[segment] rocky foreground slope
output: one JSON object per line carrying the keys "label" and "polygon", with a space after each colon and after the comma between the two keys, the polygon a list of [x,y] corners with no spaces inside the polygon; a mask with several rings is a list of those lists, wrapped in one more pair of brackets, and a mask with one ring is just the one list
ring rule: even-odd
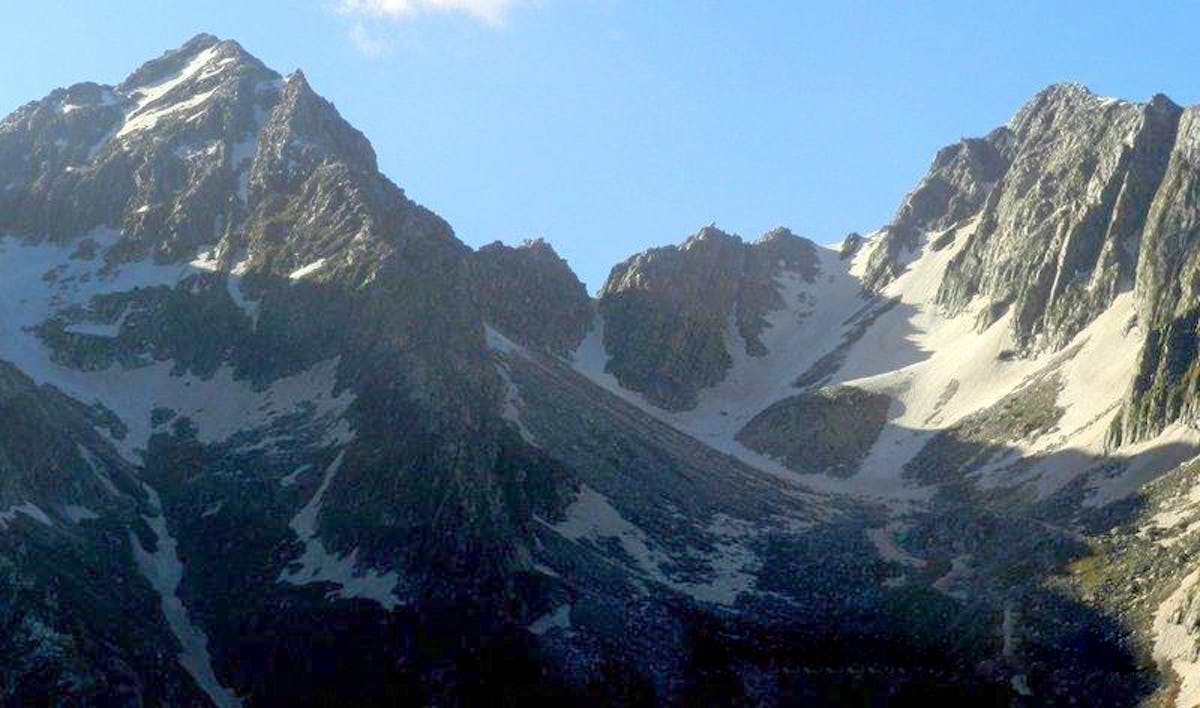
{"label": "rocky foreground slope", "polygon": [[470,704],[555,699],[602,703],[845,703],[963,696],[1013,704],[1190,705],[1200,696],[1197,551],[1196,315],[1192,205],[1194,113],[1158,96],[1143,105],[1098,98],[1079,86],[1051,86],[990,135],[945,148],[887,227],[828,249],[779,228],[752,242],[707,226],[679,246],[654,249],[617,266],[595,302],[546,242],[467,249],[444,222],[379,173],[372,146],[296,73],[283,78],[232,42],[202,34],[111,86],[79,84],[32,103],[0,122],[0,694],[5,702],[118,705]]}

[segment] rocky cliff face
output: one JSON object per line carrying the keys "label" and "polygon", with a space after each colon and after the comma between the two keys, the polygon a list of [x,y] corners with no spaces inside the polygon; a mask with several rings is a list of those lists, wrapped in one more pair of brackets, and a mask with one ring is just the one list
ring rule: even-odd
{"label": "rocky cliff face", "polygon": [[973,239],[949,267],[938,296],[950,310],[961,309],[977,296],[987,297],[992,307],[981,325],[1011,307],[1014,330],[1023,346],[1061,347],[1110,304],[1117,293],[1132,288],[1147,213],[1165,171],[1181,110],[1161,95],[1142,105],[1103,100],[1080,87],[1067,85],[1044,90],[1010,122],[1015,142],[1014,159],[984,210]]}
{"label": "rocky cliff face", "polygon": [[5,188],[0,195],[4,231],[60,240],[73,238],[98,226],[122,227],[127,236],[125,248],[130,254],[147,253],[168,261],[192,255],[197,246],[211,242],[239,223],[247,204],[238,186],[248,173],[259,126],[280,97],[280,78],[235,44],[204,35],[144,66],[116,88],[85,84],[59,91],[14,113],[0,125],[0,150]]}
{"label": "rocky cliff face", "polygon": [[784,229],[776,229],[750,244],[710,226],[687,239],[681,246],[649,250],[615,267],[600,294],[599,310],[604,319],[604,343],[612,357],[608,368],[623,385],[668,408],[681,409],[693,406],[697,392],[722,380],[733,362],[730,347],[738,347],[751,357],[766,353],[760,337],[766,325],[765,314],[784,305],[776,278],[786,271],[811,281],[817,273],[814,245]]}
{"label": "rocky cliff face", "polygon": [[475,254],[479,272],[479,298],[488,323],[521,344],[564,357],[575,350],[592,326],[593,306],[585,287],[563,259],[542,239],[524,242],[514,249],[498,242],[483,247]]}
{"label": "rocky cliff face", "polygon": [[942,231],[977,214],[1012,161],[1013,133],[1009,128],[999,128],[982,139],[967,139],[939,150],[928,173],[904,201],[892,222],[883,229],[877,249],[872,253],[867,265],[864,285],[871,290],[879,290],[897,277],[926,234]]}
{"label": "rocky cliff face", "polygon": [[[1194,399],[1188,372],[1195,351],[1190,342],[1186,277],[1191,249],[1188,185],[1195,171],[1191,153],[1192,114],[1160,95],[1143,104],[1100,98],[1078,85],[1055,85],[1038,94],[1008,124],[982,141],[966,142],[941,152],[926,180],[911,195],[872,253],[863,282],[878,291],[904,269],[904,254],[956,221],[978,220],[970,238],[953,256],[938,287],[938,301],[951,314],[976,308],[980,329],[1007,315],[1018,351],[1027,353],[1064,347],[1122,293],[1135,291],[1141,324],[1147,335],[1138,377],[1120,421],[1113,426],[1112,442],[1143,439],[1188,416]],[[946,170],[972,152],[991,158],[964,162],[989,169]],[[942,200],[926,198],[931,184]],[[922,211],[918,204],[937,204]]]}
{"label": "rocky cliff face", "polygon": [[173,640],[156,595],[129,560],[137,546],[154,544],[154,533],[142,523],[139,513],[150,506],[134,466],[123,459],[109,439],[126,435],[126,429],[111,412],[81,404],[49,386],[39,386],[7,362],[0,362],[0,627],[0,695],[12,703],[39,703],[50,697],[74,697],[100,703],[124,703],[132,696],[149,694],[179,703],[205,700],[181,665],[161,662],[160,657],[172,651]]}
{"label": "rocky cliff face", "polygon": [[1061,84],[1040,92],[1004,127],[979,140],[969,140],[941,151],[929,174],[906,201],[872,256],[864,282],[875,290],[893,279],[921,238],[932,237],[953,224],[973,217],[979,220],[970,240],[955,256],[940,285],[939,300],[950,312],[961,312],[980,297],[986,306],[979,323],[982,328],[1011,311],[1013,331],[1023,349],[1061,347],[1109,305],[1118,293],[1132,289],[1148,212],[1164,176],[1182,109],[1161,95],[1142,105],[1100,98],[1079,85]]}
{"label": "rocky cliff face", "polygon": [[1137,289],[1140,295],[1140,315],[1147,333],[1131,395],[1121,420],[1114,427],[1113,441],[1145,439],[1174,421],[1194,419],[1197,402],[1197,355],[1196,326],[1198,315],[1195,279],[1196,267],[1197,206],[1195,202],[1195,186],[1200,176],[1200,154],[1196,149],[1200,128],[1196,109],[1188,108],[1182,115],[1166,171],[1150,209],[1137,265]]}

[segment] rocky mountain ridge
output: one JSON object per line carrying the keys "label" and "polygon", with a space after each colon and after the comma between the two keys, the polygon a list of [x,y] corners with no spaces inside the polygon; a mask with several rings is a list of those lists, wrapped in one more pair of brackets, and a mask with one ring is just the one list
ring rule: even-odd
{"label": "rocky mountain ridge", "polygon": [[380,174],[372,147],[298,72],[284,79],[232,42],[202,34],[111,86],[80,84],[23,107],[0,124],[0,628],[0,697],[17,702],[201,705],[418,702],[431,705],[548,699],[617,703],[746,703],[959,697],[1027,704],[1080,700],[1102,705],[1184,701],[1198,684],[1189,556],[1160,549],[1192,547],[1194,359],[1190,193],[1194,113],[1158,97],[1143,105],[1097,98],[1078,86],[1051,86],[995,132],[945,148],[887,227],[828,249],[779,228],[750,243],[710,225],[679,245],[650,250],[616,266],[596,301],[546,242],[467,248],[445,222]]}

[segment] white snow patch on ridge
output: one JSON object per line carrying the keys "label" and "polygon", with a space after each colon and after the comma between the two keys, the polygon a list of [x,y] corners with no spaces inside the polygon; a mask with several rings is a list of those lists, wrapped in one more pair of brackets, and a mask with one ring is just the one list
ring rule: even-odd
{"label": "white snow patch on ridge", "polygon": [[89,520],[95,520],[100,518],[99,514],[87,507],[79,505],[67,505],[63,507],[63,511],[72,522],[76,524]]}
{"label": "white snow patch on ridge", "polygon": [[546,634],[553,630],[569,631],[572,627],[570,613],[572,608],[570,604],[563,604],[535,621],[529,626],[529,630],[533,635],[541,636]]}
{"label": "white snow patch on ridge", "polygon": [[213,89],[174,104],[132,115],[117,132],[116,138],[120,138],[135,132],[151,129],[157,125],[158,121],[167,116],[203,105],[217,90]]}
{"label": "white snow patch on ridge", "polygon": [[526,442],[536,445],[535,438],[522,419],[522,411],[524,404],[519,388],[512,379],[509,369],[507,356],[519,354],[528,358],[529,354],[523,347],[509,340],[490,326],[485,325],[485,333],[488,346],[501,358],[496,363],[496,369],[505,387],[505,398],[502,411],[502,417],[515,425]]}
{"label": "white snow patch on ridge", "polygon": [[136,97],[137,103],[127,116],[125,122],[116,134],[117,139],[141,130],[152,128],[160,118],[173,112],[202,104],[214,92],[210,91],[173,104],[159,105],[162,100],[175,89],[201,72],[216,56],[218,50],[215,45],[200,52],[177,74],[156,84],[137,88],[130,92],[131,96]]}

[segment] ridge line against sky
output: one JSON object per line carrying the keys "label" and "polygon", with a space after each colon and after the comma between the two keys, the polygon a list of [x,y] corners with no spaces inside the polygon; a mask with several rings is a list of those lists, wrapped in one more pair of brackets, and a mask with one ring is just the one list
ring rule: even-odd
{"label": "ridge line against sky", "polygon": [[1101,94],[1142,101],[1160,90],[1186,106],[1198,98],[1187,42],[1165,41],[1200,20],[1200,9],[1159,2],[1121,9],[1080,2],[1011,5],[839,3],[831,6],[779,1],[487,0],[261,0],[249,6],[229,0],[165,4],[152,0],[101,3],[70,1],[13,5],[0,47],[0,111],[6,113],[59,87],[89,80],[115,84],[141,63],[203,31],[234,39],[281,73],[302,67],[313,86],[373,141],[383,171],[418,201],[444,216],[469,245],[544,236],[595,292],[613,265],[648,247],[676,243],[709,222],[751,239],[780,224],[822,243],[883,225],[924,173],[938,147],[1000,126],[1036,91],[1054,81],[1079,81]]}

